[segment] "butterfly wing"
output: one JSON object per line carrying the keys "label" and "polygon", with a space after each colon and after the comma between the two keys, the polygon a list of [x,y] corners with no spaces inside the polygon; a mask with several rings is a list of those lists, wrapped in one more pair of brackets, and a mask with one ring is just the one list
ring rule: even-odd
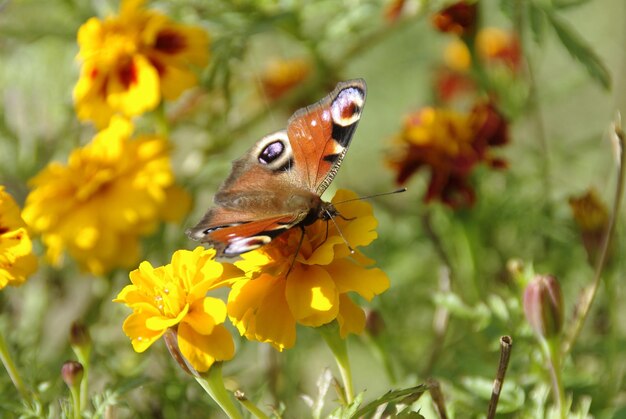
{"label": "butterfly wing", "polygon": [[217,249],[219,255],[234,256],[257,248],[267,243],[280,234],[310,218],[310,213],[316,213],[321,205],[320,196],[333,179],[344,157],[357,124],[364,104],[366,88],[362,79],[340,83],[328,96],[315,104],[297,111],[289,120],[287,131],[280,131],[263,137],[241,158],[233,162],[232,172],[220,188],[214,198],[215,206],[210,209],[197,226],[186,231],[190,238],[208,243]]}
{"label": "butterfly wing", "polygon": [[346,153],[361,116],[366,97],[366,83],[362,78],[339,83],[331,93],[315,104],[299,110],[289,119],[287,131],[293,153],[294,169],[298,174],[299,178],[303,179],[308,189],[320,196],[327,188],[335,176]]}

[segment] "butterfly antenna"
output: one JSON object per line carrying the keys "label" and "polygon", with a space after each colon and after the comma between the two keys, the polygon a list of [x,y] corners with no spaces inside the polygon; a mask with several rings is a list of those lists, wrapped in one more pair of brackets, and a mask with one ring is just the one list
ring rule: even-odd
{"label": "butterfly antenna", "polygon": [[402,188],[389,192],[382,193],[364,196],[350,199],[334,203],[334,205],[342,204],[344,203],[362,200],[365,200],[373,198],[378,197],[396,194],[398,193],[402,193],[407,191],[407,188]]}
{"label": "butterfly antenna", "polygon": [[347,246],[351,254],[355,254],[355,251],[350,245],[344,236],[341,230],[336,222],[334,218],[329,211],[325,209],[326,210],[324,210],[337,229],[339,235]]}

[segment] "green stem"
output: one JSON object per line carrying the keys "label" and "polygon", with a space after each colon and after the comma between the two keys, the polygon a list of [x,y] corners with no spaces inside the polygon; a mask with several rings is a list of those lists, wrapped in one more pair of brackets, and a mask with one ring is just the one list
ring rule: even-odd
{"label": "green stem", "polygon": [[222,374],[222,362],[215,362],[208,371],[194,377],[212,399],[216,402],[229,418],[234,419],[242,419],[243,417],[231,398],[224,385]]}
{"label": "green stem", "polygon": [[563,353],[566,354],[572,349],[578,337],[587,318],[594,300],[602,278],[602,274],[607,261],[611,242],[615,232],[616,224],[620,209],[626,175],[626,171],[624,163],[626,156],[625,144],[626,140],[618,120],[615,127],[616,144],[618,151],[618,165],[616,187],[613,204],[608,226],[604,234],[599,257],[595,266],[594,277],[591,284],[583,291],[579,307],[577,311],[579,314],[573,321],[573,325],[564,346]]}
{"label": "green stem", "polygon": [[239,390],[234,393],[236,398],[244,407],[248,411],[257,418],[262,419],[271,419],[262,411],[241,392]]}
{"label": "green stem", "polygon": [[545,341],[546,350],[549,364],[553,390],[555,399],[556,399],[560,419],[566,419],[566,408],[565,397],[561,375],[561,363],[560,340],[558,337],[554,337]]}
{"label": "green stem", "polygon": [[82,380],[80,386],[74,385],[70,386],[70,390],[73,404],[73,419],[79,419],[83,416],[81,414],[82,409],[81,402],[81,392]]}
{"label": "green stem", "polygon": [[91,346],[89,343],[89,345],[85,345],[73,347],[74,352],[83,367],[83,377],[80,384],[80,406],[83,407],[87,405],[88,391],[88,382],[90,358]]}
{"label": "green stem", "polygon": [[0,358],[12,381],[24,401],[30,401],[30,396],[9,353],[7,345],[4,338],[4,334],[0,333]]}
{"label": "green stem", "polygon": [[348,405],[354,400],[354,394],[351,371],[348,354],[346,341],[339,336],[339,328],[336,322],[331,323],[317,328],[321,334],[334,356],[341,375],[344,386],[345,398]]}

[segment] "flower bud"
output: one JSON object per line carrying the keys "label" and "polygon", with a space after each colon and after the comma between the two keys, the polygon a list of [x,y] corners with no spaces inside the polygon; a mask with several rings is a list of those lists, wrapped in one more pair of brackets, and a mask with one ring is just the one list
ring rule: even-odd
{"label": "flower bud", "polygon": [[85,347],[91,345],[91,340],[89,332],[86,326],[79,322],[74,322],[71,324],[69,340],[72,347]]}
{"label": "flower bud", "polygon": [[67,361],[63,364],[61,372],[63,380],[67,384],[69,388],[73,388],[79,386],[83,378],[84,369],[81,363],[74,361]]}
{"label": "flower bud", "polygon": [[563,299],[559,283],[555,277],[548,275],[536,275],[533,280],[529,283],[525,290],[523,300],[524,309],[527,320],[536,333],[545,338],[550,338],[559,334],[561,330],[563,322]]}

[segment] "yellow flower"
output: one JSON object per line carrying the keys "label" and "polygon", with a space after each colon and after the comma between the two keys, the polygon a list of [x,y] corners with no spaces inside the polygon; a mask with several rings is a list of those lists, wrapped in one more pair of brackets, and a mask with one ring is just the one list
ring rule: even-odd
{"label": "yellow flower", "polygon": [[[317,327],[337,320],[342,338],[349,333],[361,333],[365,324],[365,313],[347,294],[354,292],[369,301],[389,287],[389,279],[380,269],[370,267],[374,263],[357,251],[353,255],[332,222],[319,220],[306,228],[301,247],[296,255],[302,232],[298,229],[292,229],[262,248],[242,255],[243,260],[234,263],[246,273],[246,277],[234,283],[228,299],[228,314],[233,323],[246,338],[272,344],[278,350],[293,347],[296,337],[296,324]],[[351,247],[366,246],[378,236],[375,230],[377,222],[372,213],[371,205],[362,201],[342,202],[357,197],[354,193],[347,191],[338,191],[332,201],[342,215],[335,218],[341,232]]]}
{"label": "yellow flower", "polygon": [[[498,28],[489,27],[480,30],[476,37],[475,43],[478,56],[487,63],[496,64],[503,64],[515,72],[520,68],[522,56],[519,42],[515,35]],[[471,65],[471,58],[470,53],[465,43],[459,39],[455,39],[447,45],[444,51],[444,60],[447,66],[451,69],[460,72],[467,72]]]}
{"label": "yellow flower", "polygon": [[108,17],[104,20],[92,17],[78,30],[79,58],[82,62],[80,77],[74,89],[74,98],[79,119],[93,121],[98,127],[105,127],[114,113],[121,113],[127,116],[134,116],[155,108],[163,97],[169,100],[175,99],[185,90],[197,84],[197,76],[192,70],[206,65],[208,61],[209,37],[202,28],[177,24],[158,12],[142,8],[143,0],[122,0],[120,15]]}
{"label": "yellow flower", "polygon": [[21,285],[26,279],[30,275],[36,271],[37,267],[37,259],[32,253],[32,244],[24,222],[20,214],[20,209],[10,195],[4,191],[4,186],[0,185],[0,290],[8,285],[15,286]]}
{"label": "yellow flower", "polygon": [[[52,162],[30,181],[32,190],[27,199],[23,215],[26,222],[36,233],[41,233],[47,249],[47,255],[53,264],[59,264],[64,250],[80,263],[83,269],[96,274],[101,274],[117,267],[131,267],[137,263],[140,253],[139,237],[152,232],[161,220],[175,214],[182,215],[188,209],[189,199],[167,199],[170,194],[182,195],[175,183],[169,156],[170,149],[167,139],[156,136],[142,136],[131,140],[132,125],[124,119],[115,117],[108,128],[98,133],[90,144],[71,153],[67,164]],[[166,206],[175,207],[166,211]]]}
{"label": "yellow flower", "polygon": [[215,361],[230,360],[234,355],[234,343],[231,335],[223,325],[226,318],[226,305],[221,299],[206,296],[207,292],[230,285],[233,275],[240,273],[233,267],[226,268],[214,260],[215,251],[199,247],[192,251],[180,250],[174,253],[170,264],[155,268],[148,262],[142,262],[138,268],[130,273],[131,285],[127,285],[113,301],[123,303],[134,311],[124,322],[123,330],[130,339],[134,350],[139,353],[143,352],[170,329],[176,330],[179,351],[198,372],[207,371]]}

